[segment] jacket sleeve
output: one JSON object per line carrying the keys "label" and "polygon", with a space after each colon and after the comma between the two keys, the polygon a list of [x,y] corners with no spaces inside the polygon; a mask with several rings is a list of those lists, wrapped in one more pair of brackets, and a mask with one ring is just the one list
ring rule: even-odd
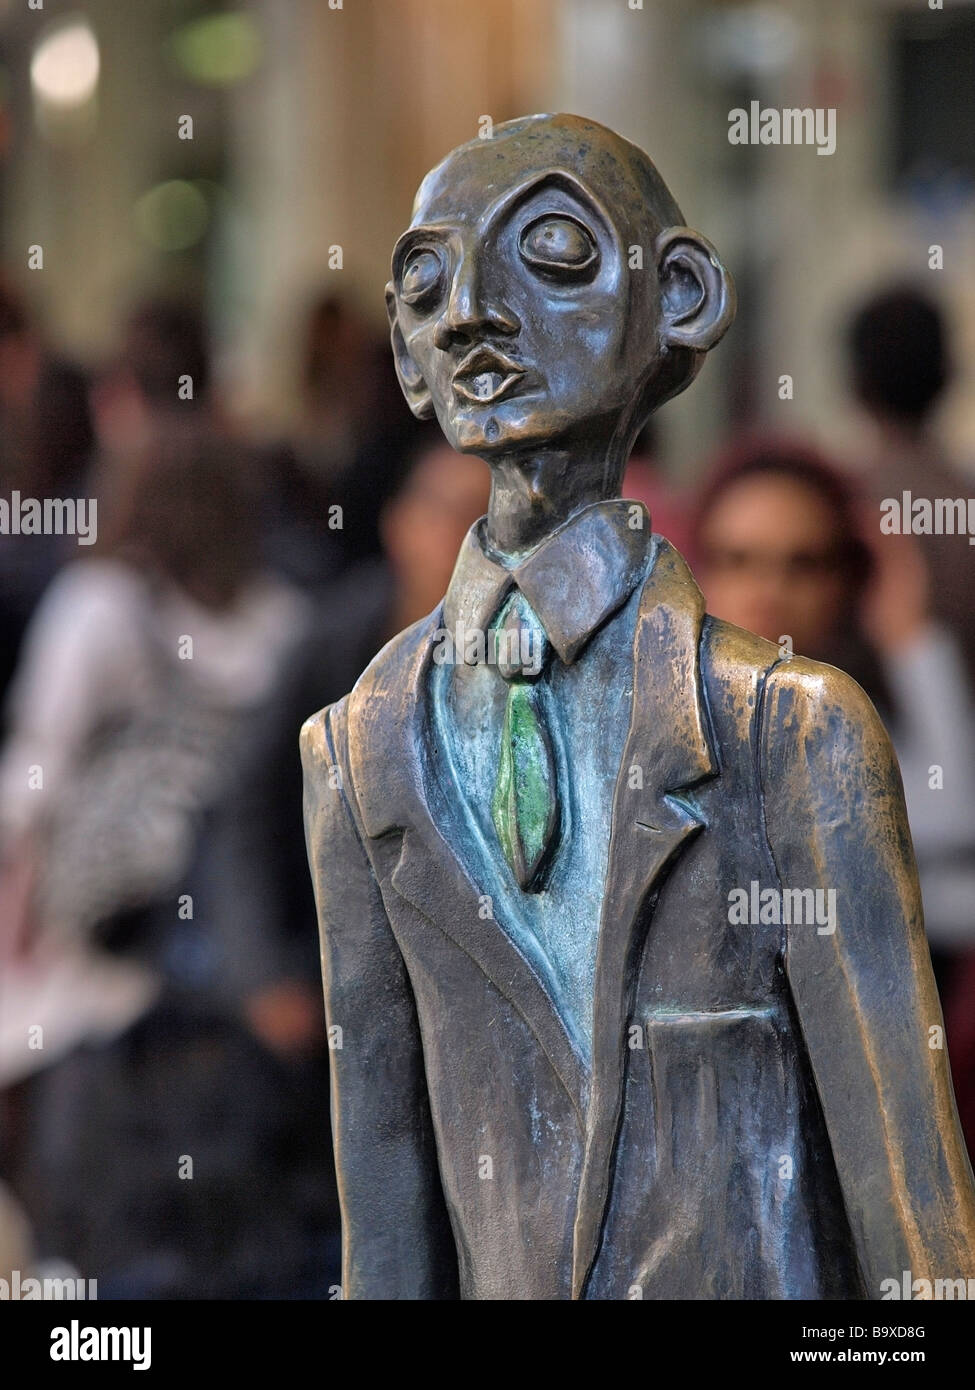
{"label": "jacket sleeve", "polygon": [[379,888],[350,809],[344,702],[307,720],[301,731],[306,840],[319,920],[327,1024],[329,1032],[332,1128],[343,1229],[343,1299],[435,1299],[457,1297],[457,1260],[440,1183],[415,1006],[407,972],[385,912]]}
{"label": "jacket sleeve", "polygon": [[[912,1280],[931,1281],[975,1277],[975,1189],[954,1100],[940,1008],[923,927],[921,899],[899,770],[888,738],[871,703],[857,684],[834,668],[795,658],[776,667],[768,679],[763,711],[760,754],[766,834],[782,887],[835,889],[835,931],[797,925],[787,927],[786,971],[823,1109],[868,1298],[881,1298],[909,1270]],[[930,1287],[914,1284],[915,1296],[932,1297]]]}

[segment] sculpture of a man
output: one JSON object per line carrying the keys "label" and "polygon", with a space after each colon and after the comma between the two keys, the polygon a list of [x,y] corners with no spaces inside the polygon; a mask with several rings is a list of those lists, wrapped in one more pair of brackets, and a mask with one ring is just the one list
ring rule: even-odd
{"label": "sculpture of a man", "polygon": [[881,1298],[884,1281],[975,1276],[975,1190],[955,1111],[898,770],[877,714],[852,679],[709,617],[684,560],[618,492],[628,450],[650,411],[686,387],[734,317],[733,285],[709,242],[688,227],[649,158],[592,121],[566,115],[523,118],[454,151],[421,184],[411,225],[396,244],[387,296],[398,373],[412,411],[436,417],[454,448],[483,457],[493,473],[489,513],[469,532],[443,605],[380,652],[348,697],[310,719],[302,732],[309,854],[319,910],[331,1054],[334,1139],[344,1222],[345,1298]]}

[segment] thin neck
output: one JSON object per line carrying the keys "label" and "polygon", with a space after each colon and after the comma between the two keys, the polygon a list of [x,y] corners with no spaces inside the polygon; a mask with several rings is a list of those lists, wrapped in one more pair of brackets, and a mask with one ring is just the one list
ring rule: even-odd
{"label": "thin neck", "polygon": [[533,454],[507,455],[491,461],[492,483],[487,519],[487,538],[492,548],[506,555],[521,555],[535,548],[548,536],[585,507],[619,494],[624,460],[610,456],[604,447],[588,451],[584,448]]}

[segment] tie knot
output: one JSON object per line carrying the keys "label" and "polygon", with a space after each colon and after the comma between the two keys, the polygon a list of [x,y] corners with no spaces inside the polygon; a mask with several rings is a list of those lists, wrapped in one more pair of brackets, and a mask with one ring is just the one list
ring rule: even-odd
{"label": "tie knot", "polygon": [[516,589],[500,610],[490,631],[492,652],[491,658],[506,682],[518,678],[531,681],[539,677],[550,654],[550,644],[543,625],[521,592]]}

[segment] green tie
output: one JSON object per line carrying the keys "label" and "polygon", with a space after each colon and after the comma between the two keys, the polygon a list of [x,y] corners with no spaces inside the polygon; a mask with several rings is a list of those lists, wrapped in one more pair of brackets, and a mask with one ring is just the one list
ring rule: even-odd
{"label": "green tie", "polygon": [[509,685],[499,755],[499,768],[492,801],[492,817],[504,854],[522,891],[538,891],[553,848],[559,818],[556,788],[556,767],[537,682],[548,655],[548,642],[541,624],[523,596],[517,590],[501,612],[492,630],[498,669]]}

